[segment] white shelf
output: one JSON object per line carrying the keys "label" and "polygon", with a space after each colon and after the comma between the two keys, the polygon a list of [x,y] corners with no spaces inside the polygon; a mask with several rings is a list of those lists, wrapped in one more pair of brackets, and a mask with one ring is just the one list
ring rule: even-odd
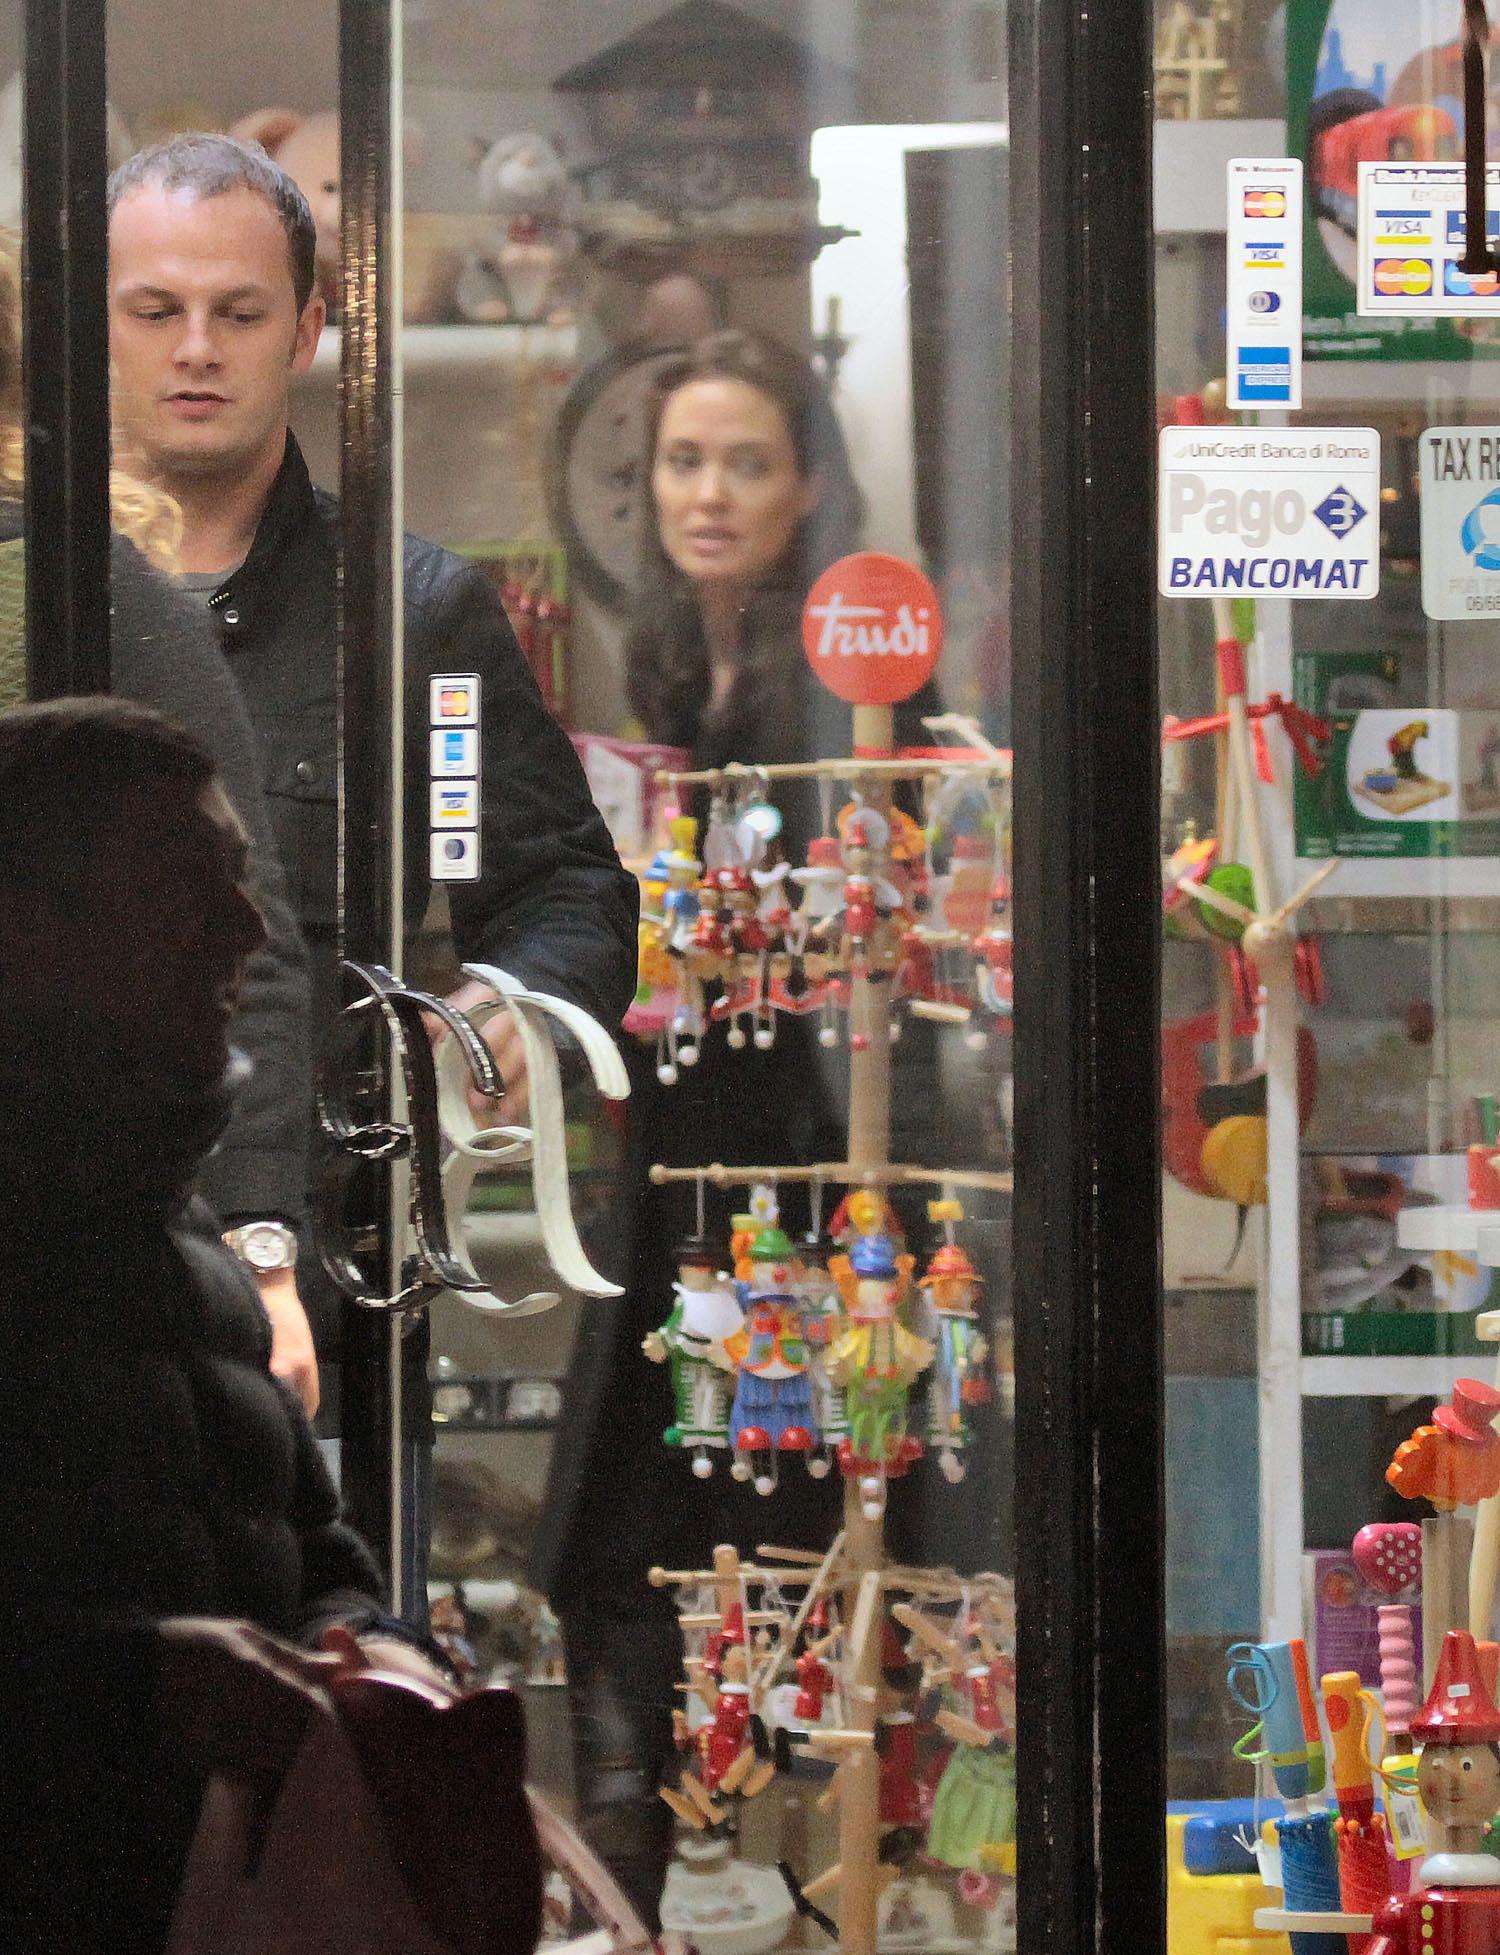
{"label": "white shelf", "polygon": [[1397,1236],[1400,1247],[1427,1253],[1447,1251],[1455,1254],[1475,1257],[1485,1267],[1500,1267],[1500,1211],[1472,1209],[1466,1206],[1416,1206],[1401,1210],[1397,1217]]}
{"label": "white shelf", "polygon": [[1493,1367],[1487,1353],[1464,1356],[1305,1356],[1299,1365],[1302,1397],[1448,1397],[1458,1380],[1476,1376],[1487,1377]]}
{"label": "white shelf", "polygon": [[[577,361],[578,334],[575,326],[459,325],[406,325],[401,332],[402,367],[405,375],[466,374],[483,367],[515,367],[546,362],[572,367]],[[311,371],[313,375],[336,377],[339,365],[339,329],[330,326],[322,333]]]}
{"label": "white shelf", "polygon": [[[1319,901],[1353,898],[1451,900],[1500,898],[1500,857],[1478,856],[1474,857],[1344,858],[1318,891]],[[1297,857],[1292,866],[1293,886],[1298,886],[1323,864],[1320,859]]]}
{"label": "white shelf", "polygon": [[1313,408],[1357,406],[1362,404],[1440,407],[1451,404],[1462,409],[1500,401],[1500,358],[1450,361],[1303,360],[1304,412]]}

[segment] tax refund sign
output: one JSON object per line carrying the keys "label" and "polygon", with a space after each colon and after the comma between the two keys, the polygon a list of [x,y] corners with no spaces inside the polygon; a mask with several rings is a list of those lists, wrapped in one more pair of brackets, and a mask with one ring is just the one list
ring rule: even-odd
{"label": "tax refund sign", "polygon": [[1159,589],[1168,596],[1251,595],[1330,599],[1371,599],[1379,589],[1380,439],[1375,430],[1358,428],[1275,428],[1190,426],[1163,428],[1159,443]]}
{"label": "tax refund sign", "polygon": [[1428,618],[1445,621],[1500,617],[1500,427],[1443,426],[1426,428],[1420,439],[1420,486],[1422,605]]}

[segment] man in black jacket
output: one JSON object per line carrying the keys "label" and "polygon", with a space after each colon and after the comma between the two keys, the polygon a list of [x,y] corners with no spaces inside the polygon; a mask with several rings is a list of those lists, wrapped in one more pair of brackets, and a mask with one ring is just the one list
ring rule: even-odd
{"label": "man in black jacket", "polygon": [[381,1610],[379,1580],[366,1549],[346,1525],[306,1418],[289,1387],[269,1372],[270,1327],[252,1284],[190,1188],[203,1155],[228,1118],[234,1078],[227,1036],[246,961],[266,939],[248,884],[248,840],[203,749],[155,713],[120,699],[28,705],[0,718],[0,988],[8,1013],[0,1054],[0,1311],[5,1357],[0,1463],[6,1518],[0,1537],[0,1948],[104,1955],[158,1949],[204,1770],[222,1770],[269,1790],[322,1701],[320,1641],[338,1642],[342,1661],[403,1668],[441,1686],[442,1677]]}
{"label": "man in black jacket", "polygon": [[[312,486],[287,420],[290,379],[311,365],[325,313],[313,285],[314,225],[300,190],[256,148],[217,136],[186,136],[140,153],[111,178],[110,314],[117,414],[136,458],[184,509],[184,578],[219,621],[226,652],[262,742],[268,807],[312,959],[314,1050],[325,1051],[336,1004],[336,780],[338,503]],[[633,990],[636,900],[566,738],[546,711],[505,617],[481,573],[446,551],[408,536],[403,565],[405,628],[405,920],[411,934],[429,900],[432,682],[441,675],[473,675],[478,687],[477,830],[458,867],[473,879],[448,881],[453,938],[461,959],[496,962],[532,985],[570,998],[610,1026],[618,1022]],[[512,1119],[525,1105],[524,1065],[508,1016],[499,1013],[486,1029],[508,1091],[491,1118]],[[454,996],[465,1007],[484,994],[467,985]],[[306,1292],[322,1318],[315,1275]],[[379,865],[354,863],[353,873],[380,873]],[[422,1370],[415,1349],[407,1373]]]}

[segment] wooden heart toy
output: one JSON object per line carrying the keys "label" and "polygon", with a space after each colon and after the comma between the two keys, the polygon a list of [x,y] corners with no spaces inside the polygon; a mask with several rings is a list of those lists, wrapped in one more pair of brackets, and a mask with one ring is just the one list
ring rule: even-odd
{"label": "wooden heart toy", "polygon": [[1420,1581],[1422,1569],[1422,1546],[1420,1525],[1413,1522],[1371,1523],[1359,1530],[1352,1541],[1352,1554],[1360,1574],[1371,1587],[1394,1598],[1416,1587]]}

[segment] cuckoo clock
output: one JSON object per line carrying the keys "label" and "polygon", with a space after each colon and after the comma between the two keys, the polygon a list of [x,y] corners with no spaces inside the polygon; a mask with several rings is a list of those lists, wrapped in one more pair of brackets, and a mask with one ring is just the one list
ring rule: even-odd
{"label": "cuckoo clock", "polygon": [[649,278],[676,267],[714,278],[794,271],[842,232],[819,226],[807,152],[813,125],[840,119],[849,112],[851,79],[790,37],[717,0],[687,0],[557,78],[556,89],[581,98],[595,158],[580,171],[583,200],[579,214],[588,250],[602,263]]}

